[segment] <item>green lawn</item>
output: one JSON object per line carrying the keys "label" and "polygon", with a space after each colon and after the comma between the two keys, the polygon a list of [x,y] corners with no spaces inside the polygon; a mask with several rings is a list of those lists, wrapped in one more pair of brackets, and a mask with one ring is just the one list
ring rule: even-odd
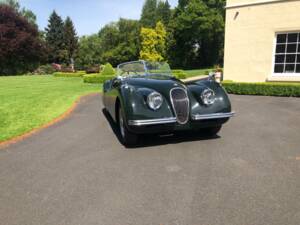
{"label": "green lawn", "polygon": [[202,69],[188,70],[184,70],[186,74],[187,72],[187,78],[195,76],[206,75],[209,75],[205,73],[207,73],[207,71],[210,72],[214,70],[213,68],[208,68],[206,69]]}
{"label": "green lawn", "polygon": [[78,97],[86,94],[100,91],[100,85],[88,84],[83,83],[82,78],[58,78],[51,76],[15,76],[10,77],[0,77],[0,141],[3,141],[27,132],[48,122],[64,113]]}

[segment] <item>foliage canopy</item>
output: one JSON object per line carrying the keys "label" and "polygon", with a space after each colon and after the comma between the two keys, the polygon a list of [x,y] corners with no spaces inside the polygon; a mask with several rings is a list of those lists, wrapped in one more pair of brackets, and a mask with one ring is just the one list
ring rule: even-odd
{"label": "foliage canopy", "polygon": [[4,4],[9,6],[15,10],[18,13],[28,20],[31,24],[36,26],[37,28],[36,19],[36,15],[30,10],[25,8],[24,6],[22,9],[18,1],[16,0],[0,0],[0,4]]}
{"label": "foliage canopy", "polygon": [[78,68],[82,69],[86,69],[95,65],[100,65],[102,61],[102,55],[103,53],[101,41],[100,37],[96,34],[88,36],[82,36],[79,40],[79,45],[76,56],[75,61],[75,66]]}
{"label": "foliage canopy", "polygon": [[32,71],[37,68],[40,62],[42,62],[45,56],[45,50],[44,43],[40,40],[38,31],[36,26],[28,22],[28,20],[18,13],[11,7],[4,4],[0,4],[0,72],[1,75],[11,75],[20,74],[24,73],[28,71]]}
{"label": "foliage canopy", "polygon": [[[168,55],[170,63],[175,67],[192,68],[213,66],[215,64],[222,63],[222,57],[223,59],[222,51],[224,43],[224,23],[223,4],[212,4],[213,1],[189,0],[181,0],[179,5],[175,10],[174,16],[170,25],[170,30],[168,38]],[[216,1],[219,2],[226,2],[224,1]]]}
{"label": "foliage canopy", "polygon": [[112,23],[107,25],[99,31],[99,36],[101,40],[102,52],[103,50],[102,58],[102,62],[110,62],[114,66],[118,65],[118,64],[123,62],[136,60],[138,58],[140,42],[139,37],[140,26],[138,21],[134,20],[122,19],[122,18],[116,23]]}
{"label": "foliage canopy", "polygon": [[[46,52],[49,63],[69,64],[74,57],[75,65],[77,69],[85,69],[96,66],[109,61],[114,66],[125,61],[134,61],[139,58],[153,61],[154,60],[160,61],[165,60],[173,67],[191,69],[205,67],[210,67],[214,65],[223,63],[224,35],[225,0],[179,0],[176,8],[171,10],[168,0],[145,0],[142,10],[140,21],[121,18],[116,22],[110,23],[105,26],[96,34],[78,38],[76,32],[74,25],[70,17],[67,17],[65,21],[54,11],[50,15],[44,37],[47,45],[47,52],[44,47],[42,52],[38,52],[41,55]],[[14,12],[17,16],[21,17],[34,26],[36,18],[32,11],[20,7],[18,0],[0,0],[0,5],[8,5]],[[41,48],[43,45],[41,31],[38,39]],[[26,54],[21,53],[24,60]]]}
{"label": "foliage canopy", "polygon": [[140,34],[142,42],[141,44],[140,59],[151,61],[162,61],[164,60],[166,44],[166,31],[164,25],[160,22],[158,22],[155,29],[149,28],[142,28],[141,30],[141,34]]}

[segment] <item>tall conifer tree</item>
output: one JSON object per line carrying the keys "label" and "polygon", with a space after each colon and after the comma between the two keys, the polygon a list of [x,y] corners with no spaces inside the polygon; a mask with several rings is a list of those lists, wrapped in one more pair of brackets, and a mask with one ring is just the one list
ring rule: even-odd
{"label": "tall conifer tree", "polygon": [[171,14],[171,7],[168,1],[169,0],[164,1],[160,0],[158,3],[157,7],[156,16],[156,20],[157,22],[160,21],[166,26],[168,26],[170,20]]}
{"label": "tall conifer tree", "polygon": [[48,22],[48,26],[46,29],[46,42],[50,52],[49,55],[49,62],[61,63],[65,61],[67,56],[66,49],[65,51],[64,30],[64,24],[62,18],[54,11],[53,11],[49,18]]}
{"label": "tall conifer tree", "polygon": [[64,23],[64,33],[65,49],[67,50],[68,56],[68,63],[72,61],[70,60],[73,59],[76,51],[78,47],[78,39],[74,25],[70,17],[67,17]]}
{"label": "tall conifer tree", "polygon": [[141,20],[140,19],[141,24],[143,27],[154,28],[156,25],[156,16],[157,4],[157,0],[146,0],[143,7],[142,11]]}

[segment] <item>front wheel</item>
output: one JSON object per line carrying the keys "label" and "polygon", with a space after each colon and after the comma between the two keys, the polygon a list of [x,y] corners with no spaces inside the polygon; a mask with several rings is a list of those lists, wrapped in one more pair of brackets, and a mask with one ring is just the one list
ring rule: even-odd
{"label": "front wheel", "polygon": [[207,128],[204,130],[205,134],[209,135],[210,136],[215,136],[218,132],[219,134],[220,129],[221,131],[222,126],[221,125],[219,126]]}
{"label": "front wheel", "polygon": [[121,106],[119,105],[118,115],[118,119],[120,135],[121,142],[126,146],[131,146],[137,144],[138,138],[139,137],[135,134],[129,131],[125,124],[125,121],[123,111]]}

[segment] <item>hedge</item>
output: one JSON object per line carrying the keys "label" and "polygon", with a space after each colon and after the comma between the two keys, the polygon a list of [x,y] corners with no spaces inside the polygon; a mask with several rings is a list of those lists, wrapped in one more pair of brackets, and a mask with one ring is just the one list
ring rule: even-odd
{"label": "hedge", "polygon": [[107,76],[108,75],[115,75],[115,73],[116,73],[114,69],[110,63],[109,63],[105,64],[105,65],[101,73],[101,75]]}
{"label": "hedge", "polygon": [[182,70],[172,70],[172,74],[178,79],[183,79],[187,78],[187,73],[186,73]]}
{"label": "hedge", "polygon": [[33,73],[35,75],[49,75],[55,73],[56,70],[55,70],[51,64],[45,64],[47,65],[42,65],[37,68]]}
{"label": "hedge", "polygon": [[184,72],[184,70],[176,69],[175,69],[171,71],[173,72],[171,73],[179,73]]}
{"label": "hedge", "polygon": [[94,74],[90,74],[88,75],[84,75],[83,77],[83,81],[86,83],[103,83],[107,80],[109,80],[115,77],[114,75],[108,75],[104,76],[106,75]]}
{"label": "hedge", "polygon": [[56,77],[81,77],[87,73],[84,71],[79,71],[77,72],[72,73],[68,72],[56,72],[52,74]]}
{"label": "hedge", "polygon": [[281,96],[296,97],[300,97],[300,83],[287,83],[275,82],[255,83],[233,82],[228,81],[224,81],[221,85],[225,88],[227,92],[231,94],[248,95],[252,95],[273,96]]}

